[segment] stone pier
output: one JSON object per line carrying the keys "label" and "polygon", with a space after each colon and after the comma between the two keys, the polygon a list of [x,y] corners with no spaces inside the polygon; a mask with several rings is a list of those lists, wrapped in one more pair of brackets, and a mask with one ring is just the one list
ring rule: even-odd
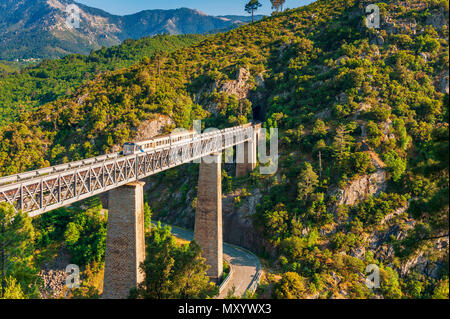
{"label": "stone pier", "polygon": [[222,223],[222,200],[221,177],[221,153],[210,155],[207,163],[203,158],[200,164],[198,187],[197,206],[195,216],[194,238],[203,250],[202,256],[206,259],[206,263],[211,266],[208,271],[208,275],[212,281],[216,282],[221,278],[223,271],[223,254]]}
{"label": "stone pier", "polygon": [[145,183],[141,182],[134,182],[109,191],[108,205],[109,207],[107,225],[107,232],[105,260],[104,285],[102,299],[120,299],[127,298],[130,289],[134,287],[144,279],[144,275],[139,268],[140,263],[144,261],[145,257],[145,245],[143,187]]}
{"label": "stone pier", "polygon": [[240,144],[236,146],[236,177],[242,177],[247,175],[247,174],[255,169],[257,160],[256,145],[257,144],[254,138],[253,141]]}

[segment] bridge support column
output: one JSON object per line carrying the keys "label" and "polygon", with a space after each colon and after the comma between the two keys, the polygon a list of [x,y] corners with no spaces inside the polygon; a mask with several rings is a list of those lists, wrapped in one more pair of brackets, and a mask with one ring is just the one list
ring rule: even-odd
{"label": "bridge support column", "polygon": [[211,266],[207,273],[211,280],[217,282],[222,277],[223,269],[223,249],[222,226],[222,200],[221,177],[221,153],[209,156],[209,163],[205,162],[203,158],[200,165],[198,188],[197,205],[195,217],[194,238],[203,250],[202,256],[206,259],[206,263]]}
{"label": "bridge support column", "polygon": [[236,177],[242,177],[247,175],[247,174],[255,169],[257,160],[256,145],[256,139],[249,142],[245,142],[236,146]]}
{"label": "bridge support column", "polygon": [[127,298],[130,289],[134,287],[139,283],[144,280],[144,275],[140,270],[140,263],[144,261],[145,257],[144,205],[143,200],[143,186],[145,183],[137,181],[109,191],[109,197],[108,202],[109,206],[107,226],[107,234],[105,258],[105,263],[103,299],[122,299]]}

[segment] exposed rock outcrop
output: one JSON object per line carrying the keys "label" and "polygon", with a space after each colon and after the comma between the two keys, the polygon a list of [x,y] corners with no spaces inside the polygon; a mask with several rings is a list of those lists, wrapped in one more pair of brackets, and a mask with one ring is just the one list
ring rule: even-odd
{"label": "exposed rock outcrop", "polygon": [[216,102],[210,100],[209,97],[214,91],[227,93],[229,95],[234,95],[238,100],[247,99],[252,101],[254,107],[257,106],[260,108],[264,108],[263,97],[264,94],[260,91],[254,89],[258,87],[264,87],[265,83],[263,71],[252,78],[250,71],[242,67],[235,72],[235,79],[231,80],[217,80],[206,83],[199,89],[194,99],[195,103],[201,104],[207,111],[216,116],[220,111],[217,106]]}
{"label": "exposed rock outcrop", "polygon": [[70,256],[66,250],[65,247],[61,247],[53,261],[45,264],[39,273],[39,275],[43,281],[43,286],[40,292],[40,297],[45,299],[63,297],[65,290],[66,279],[67,277],[66,268],[70,263]]}
{"label": "exposed rock outcrop", "polygon": [[374,152],[368,152],[371,157],[372,163],[376,170],[373,174],[365,175],[352,181],[345,189],[337,189],[331,191],[330,194],[337,196],[337,206],[342,205],[353,205],[371,195],[376,195],[382,192],[386,189],[386,172],[385,165]]}
{"label": "exposed rock outcrop", "polygon": [[436,240],[432,244],[432,249],[428,250],[420,250],[406,261],[401,264],[400,269],[400,275],[403,276],[414,270],[424,275],[435,279],[439,279],[439,271],[444,264],[444,260],[445,256],[448,256],[448,249],[449,241],[448,237],[444,237]]}
{"label": "exposed rock outcrop", "polygon": [[165,115],[157,115],[159,116],[155,119],[143,121],[140,125],[137,130],[137,134],[135,140],[140,141],[150,139],[154,137],[163,133],[165,127],[174,124],[173,120],[169,117]]}
{"label": "exposed rock outcrop", "polygon": [[223,198],[223,231],[224,241],[241,246],[255,252],[259,253],[268,252],[270,255],[274,253],[273,247],[262,237],[260,233],[255,230],[252,223],[252,217],[256,212],[256,205],[261,202],[262,195],[259,189],[255,189],[252,194],[242,199],[242,204],[237,208],[234,202],[236,197],[240,195],[240,190]]}
{"label": "exposed rock outcrop", "polygon": [[448,21],[447,23],[448,18],[448,14],[445,14],[444,10],[442,9],[441,9],[437,12],[435,12],[428,16],[426,20],[426,24],[431,25],[436,29],[442,29],[446,24],[448,27]]}
{"label": "exposed rock outcrop", "polygon": [[362,177],[357,179],[350,183],[348,187],[344,189],[339,189],[336,194],[338,200],[337,205],[352,205],[366,198],[370,195],[376,195],[385,190],[386,186],[385,181],[386,177],[386,173],[385,169],[378,169],[375,173],[368,175]]}
{"label": "exposed rock outcrop", "polygon": [[449,72],[447,71],[437,78],[436,85],[436,89],[440,92],[449,94]]}
{"label": "exposed rock outcrop", "polygon": [[239,99],[247,98],[249,90],[250,90],[251,86],[248,82],[250,78],[251,74],[248,70],[244,68],[240,68],[236,73],[236,80],[227,81],[222,84],[218,87],[218,91],[227,93],[231,95],[235,95]]}

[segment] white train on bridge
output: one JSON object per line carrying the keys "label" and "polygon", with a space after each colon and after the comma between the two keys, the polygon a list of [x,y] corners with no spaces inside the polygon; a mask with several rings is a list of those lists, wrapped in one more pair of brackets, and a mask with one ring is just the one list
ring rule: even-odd
{"label": "white train on bridge", "polygon": [[[127,156],[142,153],[153,150],[157,151],[162,149],[166,149],[172,146],[185,143],[189,141],[193,143],[197,141],[200,138],[206,138],[208,135],[215,136],[219,133],[216,131],[205,133],[199,133],[195,131],[188,131],[187,130],[180,132],[173,132],[163,136],[159,136],[148,140],[136,142],[128,142],[123,145],[122,151],[77,161],[53,166],[25,172],[9,176],[0,177],[0,188],[5,185],[34,179],[40,177],[63,172],[73,169],[80,168],[117,159],[123,156]],[[250,123],[230,128],[226,128],[219,131],[223,138],[228,135],[232,134],[234,131],[238,131],[251,126],[260,127],[261,123]],[[0,202],[2,201],[0,192]]]}
{"label": "white train on bridge", "polygon": [[[173,132],[167,135],[157,137],[147,140],[139,142],[128,142],[123,145],[123,148],[120,154],[125,156],[139,153],[149,151],[147,150],[162,148],[175,145],[180,143],[184,143],[190,140],[190,141],[194,142],[196,138],[200,135],[205,136],[205,133],[199,133],[195,131],[189,131],[185,130],[181,132]],[[249,123],[240,126],[231,128],[227,128],[220,130],[223,135],[239,128],[245,128],[253,125]],[[207,134],[216,135],[217,131],[216,132],[206,133]]]}
{"label": "white train on bridge", "polygon": [[75,202],[110,190],[157,173],[202,157],[248,141],[254,138],[258,139],[259,123],[249,124],[203,133],[192,131],[174,132],[168,135],[158,137],[141,142],[125,143],[121,152],[109,154],[54,166],[3,177],[0,177],[0,202],[7,202],[13,205],[17,211],[21,210],[35,216],[57,208],[69,205]]}

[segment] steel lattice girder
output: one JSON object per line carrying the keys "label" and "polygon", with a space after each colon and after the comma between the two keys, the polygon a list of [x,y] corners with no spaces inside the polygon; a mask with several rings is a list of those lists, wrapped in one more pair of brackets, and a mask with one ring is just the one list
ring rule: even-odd
{"label": "steel lattice girder", "polygon": [[[210,154],[220,152],[229,147],[251,140],[253,136],[253,127],[239,127],[234,130],[200,134],[194,138],[169,146],[153,149],[146,152],[121,157],[117,154],[107,155],[85,160],[1,178],[0,181],[12,182],[12,184],[0,185],[0,202],[7,202],[13,205],[17,211],[21,210],[35,216],[57,208],[65,206],[100,193],[110,190],[168,169],[201,158]],[[24,175],[29,179],[19,181]],[[39,174],[40,176],[32,177]]]}

